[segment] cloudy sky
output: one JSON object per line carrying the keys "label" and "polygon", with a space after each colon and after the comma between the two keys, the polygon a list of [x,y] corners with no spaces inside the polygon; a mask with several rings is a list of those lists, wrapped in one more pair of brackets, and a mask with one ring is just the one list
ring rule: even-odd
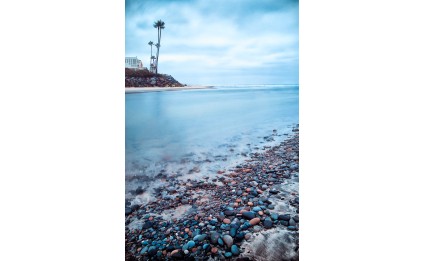
{"label": "cloudy sky", "polygon": [[165,28],[162,32],[161,45],[159,59],[159,73],[170,74],[180,82],[190,84],[287,84],[298,83],[298,0],[126,0],[125,56],[136,56],[141,59],[145,67],[149,64],[150,50],[149,41],[157,42],[157,30],[153,27],[153,23],[161,18],[165,23]]}

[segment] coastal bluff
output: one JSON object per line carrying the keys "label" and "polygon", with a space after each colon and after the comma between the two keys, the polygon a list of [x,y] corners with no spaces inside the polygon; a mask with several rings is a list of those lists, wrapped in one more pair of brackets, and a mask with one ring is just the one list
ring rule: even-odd
{"label": "coastal bluff", "polygon": [[125,68],[125,87],[182,87],[187,85],[182,84],[176,80],[170,75],[162,74],[158,74],[152,73],[145,69],[140,70],[136,70]]}

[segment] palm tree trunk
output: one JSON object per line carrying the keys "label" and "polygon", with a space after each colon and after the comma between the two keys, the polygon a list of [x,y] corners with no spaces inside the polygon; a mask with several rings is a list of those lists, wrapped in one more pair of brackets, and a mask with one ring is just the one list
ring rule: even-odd
{"label": "palm tree trunk", "polygon": [[159,56],[160,40],[160,33],[161,31],[159,26],[158,29],[158,42],[156,62],[156,74],[158,74],[158,66]]}

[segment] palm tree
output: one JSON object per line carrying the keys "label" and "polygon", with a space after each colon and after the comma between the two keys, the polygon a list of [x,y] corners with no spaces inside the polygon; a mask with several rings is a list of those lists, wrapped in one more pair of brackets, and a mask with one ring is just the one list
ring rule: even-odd
{"label": "palm tree", "polygon": [[164,29],[165,29],[165,23],[161,20],[159,20],[155,22],[153,26],[158,29],[158,42],[155,46],[157,47],[156,64],[156,74],[158,71],[158,66],[159,56],[159,52],[161,37],[161,30]]}
{"label": "palm tree", "polygon": [[152,61],[150,65],[150,71],[153,72],[154,72],[155,65],[155,61],[156,57],[155,56],[151,56],[151,61]]}
{"label": "palm tree", "polygon": [[[152,59],[152,48],[153,42],[151,41],[149,41],[148,45],[152,46],[151,47],[151,59]],[[152,60],[151,61],[150,59],[150,63],[152,63]]]}

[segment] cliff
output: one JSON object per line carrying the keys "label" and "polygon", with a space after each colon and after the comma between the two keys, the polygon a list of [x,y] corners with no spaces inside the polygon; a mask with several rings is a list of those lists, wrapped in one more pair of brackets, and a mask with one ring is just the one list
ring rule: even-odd
{"label": "cliff", "polygon": [[152,87],[156,86],[163,87],[181,87],[185,86],[174,79],[171,75],[161,74],[156,74],[152,73],[147,70],[135,70],[127,68],[125,70],[125,87]]}

